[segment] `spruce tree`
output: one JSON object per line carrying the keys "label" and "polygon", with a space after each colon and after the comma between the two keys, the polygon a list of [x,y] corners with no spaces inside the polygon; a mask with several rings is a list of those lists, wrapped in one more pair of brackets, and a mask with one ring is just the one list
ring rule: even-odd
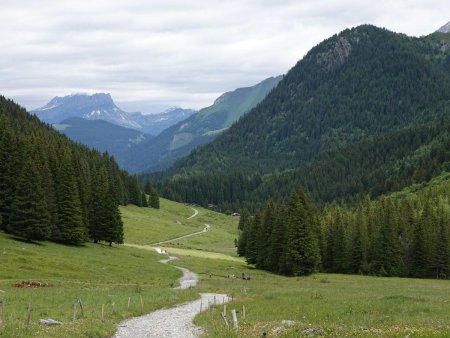
{"label": "spruce tree", "polygon": [[57,183],[58,213],[58,219],[57,232],[55,235],[55,240],[69,244],[79,244],[85,240],[86,233],[83,224],[81,203],[75,174],[72,156],[69,151],[65,151],[62,156],[59,170]]}
{"label": "spruce tree", "polygon": [[50,221],[44,196],[44,191],[42,187],[42,181],[33,159],[29,159],[24,164],[21,174],[18,179],[14,199],[11,207],[10,222],[10,229],[13,234],[28,241],[39,240],[44,240],[48,238],[50,234]]}
{"label": "spruce tree", "polygon": [[280,261],[284,254],[285,245],[286,239],[285,240],[286,224],[287,213],[285,206],[279,206],[276,210],[276,217],[270,238],[270,242],[268,248],[267,265],[267,269],[275,273],[280,273]]}
{"label": "spruce tree", "polygon": [[303,275],[309,275],[317,271],[321,262],[319,247],[315,232],[316,226],[314,223],[314,215],[310,214],[312,208],[308,205],[309,201],[303,192],[299,190],[299,193],[293,193],[288,202],[288,215],[286,237],[286,248],[284,256],[284,263],[285,273],[296,276]]}
{"label": "spruce tree", "polygon": [[160,202],[159,197],[155,190],[154,189],[149,198],[149,203],[150,207],[154,208],[155,209],[159,209],[160,207]]}
{"label": "spruce tree", "polygon": [[437,235],[435,239],[433,250],[432,269],[436,278],[447,278],[449,270],[449,246],[447,230],[445,225],[444,212],[441,208],[439,212],[440,213],[438,223],[439,221],[439,229]]}
{"label": "spruce tree", "polygon": [[114,196],[114,191],[109,184],[106,170],[103,168],[97,171],[94,175],[90,208],[89,225],[89,235],[95,242],[102,241],[107,241],[111,246],[113,242],[120,244],[123,243],[123,224],[120,215],[116,198]]}

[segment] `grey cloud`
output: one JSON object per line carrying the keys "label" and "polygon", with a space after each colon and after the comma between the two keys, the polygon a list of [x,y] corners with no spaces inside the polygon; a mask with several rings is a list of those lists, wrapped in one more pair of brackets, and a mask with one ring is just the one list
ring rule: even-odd
{"label": "grey cloud", "polygon": [[411,35],[422,35],[430,33],[450,20],[450,3],[440,0],[432,2],[421,0],[398,1],[310,0],[305,1],[291,0],[212,0],[207,2],[190,0],[108,0],[86,1],[17,0],[1,6],[0,17],[3,33],[3,49],[0,55],[0,93],[14,98],[28,108],[35,108],[56,95],[64,95],[73,92],[110,92],[123,107],[146,112],[155,112],[164,107],[178,105],[188,108],[200,108],[210,104],[222,92],[253,84],[267,77],[285,73],[313,46],[340,30],[364,23],[371,23]]}

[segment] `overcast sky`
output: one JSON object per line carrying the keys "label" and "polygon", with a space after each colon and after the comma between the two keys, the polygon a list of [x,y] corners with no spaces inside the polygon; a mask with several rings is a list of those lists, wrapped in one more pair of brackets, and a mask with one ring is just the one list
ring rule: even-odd
{"label": "overcast sky", "polygon": [[428,35],[450,20],[450,0],[444,0],[256,0],[92,0],[60,1],[48,0],[0,0],[1,45],[0,62],[0,94],[12,98],[29,109],[37,108],[47,103],[52,97],[81,92],[109,92],[123,110],[154,113],[170,106],[178,106],[198,109],[209,105],[223,92],[254,84],[268,77],[286,73],[312,47],[328,37],[346,28],[368,23],[415,36]]}

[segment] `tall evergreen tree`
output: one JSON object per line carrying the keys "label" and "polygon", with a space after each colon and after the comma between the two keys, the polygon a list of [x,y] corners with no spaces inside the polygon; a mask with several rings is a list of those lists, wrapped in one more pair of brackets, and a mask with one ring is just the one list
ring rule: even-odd
{"label": "tall evergreen tree", "polygon": [[81,202],[79,196],[78,186],[75,175],[72,155],[69,151],[65,151],[62,156],[59,170],[57,184],[58,190],[57,194],[58,198],[58,218],[57,233],[53,234],[55,240],[69,244],[79,244],[85,240],[86,238],[85,228],[83,224]]}
{"label": "tall evergreen tree", "polygon": [[50,234],[50,221],[44,196],[44,191],[42,185],[42,181],[33,159],[29,158],[24,164],[20,177],[18,178],[16,190],[13,202],[11,207],[10,222],[10,231],[17,236],[29,241],[36,240],[44,240],[48,238]]}
{"label": "tall evergreen tree", "polygon": [[113,242],[120,244],[123,243],[123,225],[118,208],[117,201],[114,197],[114,191],[109,184],[106,170],[103,168],[98,170],[94,175],[93,188],[91,200],[89,231],[90,237],[96,242],[97,242],[102,240],[108,242],[110,246]]}
{"label": "tall evergreen tree", "polygon": [[149,206],[155,209],[159,209],[160,208],[160,204],[159,197],[155,190],[154,189],[149,197]]}
{"label": "tall evergreen tree", "polygon": [[308,199],[302,191],[292,194],[288,202],[288,215],[286,237],[286,247],[284,257],[284,265],[285,273],[289,275],[309,275],[317,271],[321,262],[319,247],[315,231],[316,227],[309,203]]}

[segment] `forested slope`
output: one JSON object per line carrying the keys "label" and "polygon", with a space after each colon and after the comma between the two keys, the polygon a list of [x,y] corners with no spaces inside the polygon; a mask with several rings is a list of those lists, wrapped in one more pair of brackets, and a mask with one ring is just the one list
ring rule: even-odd
{"label": "forested slope", "polygon": [[413,38],[371,26],[360,26],[334,36],[315,47],[291,70],[268,97],[215,141],[194,151],[191,155],[179,161],[171,169],[154,178],[167,179],[161,188],[166,196],[184,201],[219,204],[222,210],[238,208],[243,205],[250,207],[261,206],[270,196],[280,201],[301,186],[310,192],[315,199],[329,201],[338,198],[352,199],[366,193],[376,196],[385,192],[398,190],[410,184],[426,180],[448,168],[449,158],[447,137],[450,93],[450,62],[448,36],[440,33],[421,38]]}
{"label": "forested slope", "polygon": [[129,203],[141,205],[141,190],[136,178],[119,169],[117,163],[107,154],[102,154],[75,143],[43,123],[10,100],[0,97],[0,229],[26,240],[50,240],[70,244],[78,244],[90,239],[95,241],[102,240],[121,243],[123,239],[123,232],[118,205]]}

